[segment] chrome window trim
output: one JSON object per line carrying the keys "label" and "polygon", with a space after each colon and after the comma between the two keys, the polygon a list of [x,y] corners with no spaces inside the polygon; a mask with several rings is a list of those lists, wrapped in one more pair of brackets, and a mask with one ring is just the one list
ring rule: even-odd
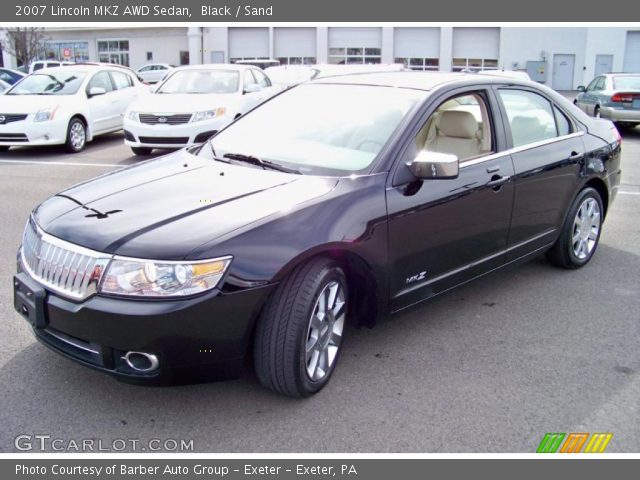
{"label": "chrome window trim", "polygon": [[585,131],[579,131],[567,135],[555,137],[524,145],[512,148],[499,152],[480,157],[462,161],[460,163],[460,168],[464,168],[503,157],[554,143],[572,138],[576,138],[584,135]]}

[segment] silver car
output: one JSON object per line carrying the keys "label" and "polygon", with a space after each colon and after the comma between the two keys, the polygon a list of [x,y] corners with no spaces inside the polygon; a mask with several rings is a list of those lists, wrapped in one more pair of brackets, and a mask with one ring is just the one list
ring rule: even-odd
{"label": "silver car", "polygon": [[640,74],[625,73],[613,74],[600,75],[594,78],[585,89],[584,85],[578,87],[579,94],[574,101],[575,105],[588,114],[595,117],[600,117],[612,120],[620,127],[633,127],[640,124]]}

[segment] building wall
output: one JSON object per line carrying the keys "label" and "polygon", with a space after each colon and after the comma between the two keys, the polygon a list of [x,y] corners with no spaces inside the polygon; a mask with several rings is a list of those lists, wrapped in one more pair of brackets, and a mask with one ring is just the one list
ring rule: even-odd
{"label": "building wall", "polygon": [[[255,56],[276,56],[277,51],[288,50],[281,39],[297,36],[287,34],[287,29],[297,29],[299,38],[306,38],[309,45],[292,47],[290,55],[310,56],[310,52],[314,50],[317,63],[331,62],[329,50],[342,36],[353,39],[354,47],[368,47],[372,40],[372,32],[376,34],[375,47],[379,48],[381,63],[393,63],[398,56],[396,38],[416,37],[415,51],[411,48],[411,56],[433,57],[435,52],[439,52],[439,70],[450,71],[455,66],[451,63],[455,57],[475,58],[487,55],[497,47],[498,67],[507,70],[514,69],[525,70],[527,61],[547,60],[547,85],[551,86],[553,79],[553,59],[555,54],[569,54],[574,56],[573,87],[586,84],[594,77],[596,55],[613,55],[613,71],[622,71],[628,31],[635,29],[620,27],[397,27],[364,28],[357,26],[351,29],[347,27],[260,27],[262,46],[238,45],[237,38],[250,38],[240,33],[242,29],[255,27],[200,27],[101,28],[47,28],[46,35],[49,40],[88,41],[90,61],[98,61],[97,43],[98,39],[125,39],[129,41],[130,67],[137,68],[147,63],[147,52],[153,52],[153,62],[180,64],[180,51],[189,51],[191,64],[229,62],[231,50],[240,51],[244,57],[250,57],[255,49]],[[15,66],[15,60],[3,51],[3,60],[6,65]],[[362,42],[353,37],[353,32],[363,31]],[[397,35],[404,28],[408,35]],[[406,45],[400,50],[407,51]],[[235,45],[230,45],[235,37]]]}
{"label": "building wall", "polygon": [[[180,65],[180,51],[188,51],[187,28],[163,27],[150,28],[99,29],[93,28],[47,28],[45,34],[45,40],[58,42],[65,41],[75,42],[84,41],[88,42],[89,61],[99,61],[97,49],[98,40],[116,39],[129,41],[129,67],[136,69],[147,63],[155,62]],[[153,52],[153,61],[147,61],[147,52]],[[15,59],[8,58],[11,63],[15,67]]]}

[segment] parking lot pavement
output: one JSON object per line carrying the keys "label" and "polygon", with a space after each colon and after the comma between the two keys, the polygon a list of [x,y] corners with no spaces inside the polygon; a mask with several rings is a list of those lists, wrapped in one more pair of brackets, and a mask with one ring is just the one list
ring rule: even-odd
{"label": "parking lot pavement", "polygon": [[557,270],[540,258],[518,268],[491,275],[391,319],[382,320],[375,329],[348,330],[343,355],[331,383],[318,396],[302,401],[282,398],[262,388],[251,373],[236,381],[173,387],[142,387],[123,384],[60,357],[35,342],[25,322],[13,311],[11,281],[22,230],[30,210],[49,195],[69,185],[135,161],[118,134],[95,142],[79,155],[66,155],[60,150],[23,150],[0,153],[0,203],[3,207],[0,234],[0,421],[0,451],[13,451],[15,436],[44,434],[65,440],[100,439],[107,444],[114,439],[193,439],[195,452],[534,452],[545,432],[613,432],[607,452],[640,452],[640,284],[637,277],[640,270],[640,129],[623,133],[623,184],[605,224],[598,251],[588,267],[575,271]]}

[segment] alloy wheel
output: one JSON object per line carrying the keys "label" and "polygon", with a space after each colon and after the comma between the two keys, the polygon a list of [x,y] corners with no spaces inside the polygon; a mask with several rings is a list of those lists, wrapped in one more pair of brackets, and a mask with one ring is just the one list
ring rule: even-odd
{"label": "alloy wheel", "polygon": [[335,360],[342,341],[343,331],[345,323],[346,309],[345,290],[338,281],[331,281],[323,289],[319,295],[310,318],[305,349],[305,361],[307,376],[313,381],[320,381],[330,372]]}
{"label": "alloy wheel", "polygon": [[74,149],[78,150],[82,149],[85,143],[86,139],[86,135],[84,126],[79,122],[77,121],[72,124],[69,135],[70,135],[70,142]]}
{"label": "alloy wheel", "polygon": [[593,251],[596,245],[601,225],[601,215],[600,208],[596,199],[590,197],[585,199],[577,210],[573,225],[572,244],[573,254],[580,260],[586,259]]}

